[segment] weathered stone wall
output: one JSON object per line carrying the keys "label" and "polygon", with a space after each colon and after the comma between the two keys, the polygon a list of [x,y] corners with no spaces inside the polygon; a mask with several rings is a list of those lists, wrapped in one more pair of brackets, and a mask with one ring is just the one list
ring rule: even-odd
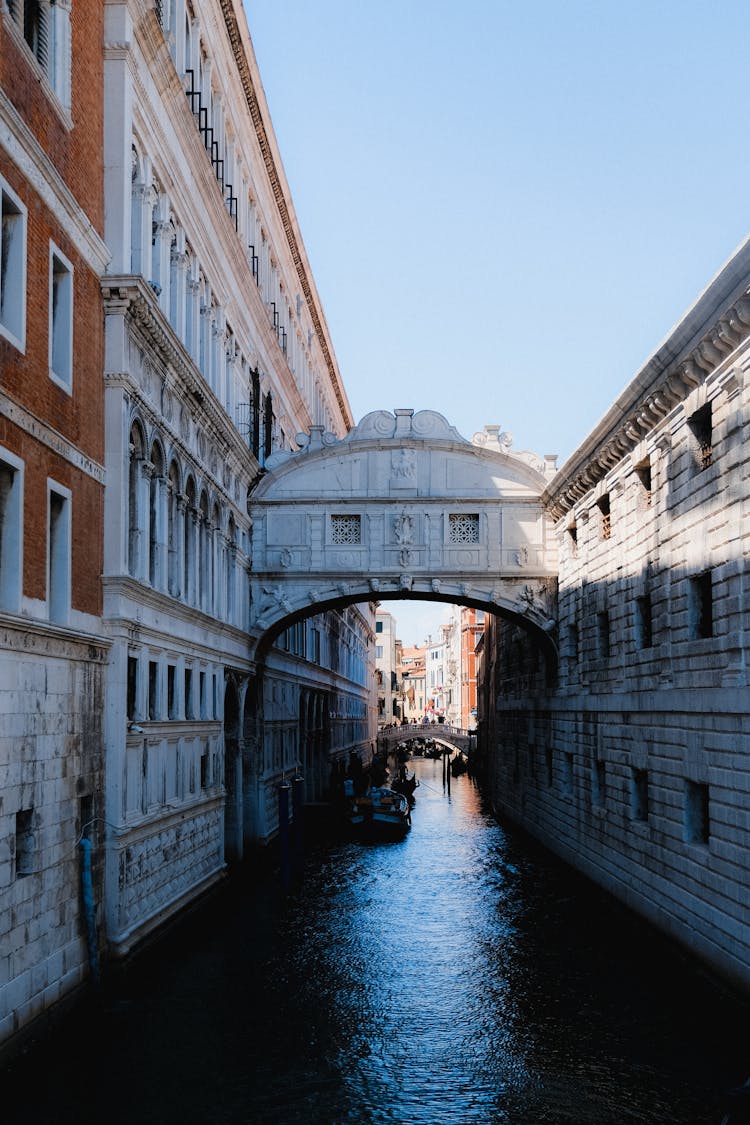
{"label": "weathered stone wall", "polygon": [[557,630],[559,668],[547,670],[531,636],[518,626],[496,620],[488,628],[484,649],[482,739],[495,804],[545,843],[728,976],[750,989],[750,874],[746,860],[750,836],[750,693],[747,677],[748,428],[750,417],[747,285],[750,281],[748,246],[742,248],[552,482],[545,497],[556,523],[560,562]]}
{"label": "weathered stone wall", "polygon": [[102,729],[104,667],[108,650],[102,645],[82,643],[63,631],[32,627],[20,621],[0,627],[0,712],[4,717],[0,732],[0,770],[4,778],[0,814],[0,1043],[77,985],[89,973],[86,928],[81,906],[82,833],[92,840],[94,900],[102,902],[104,837],[104,763]]}

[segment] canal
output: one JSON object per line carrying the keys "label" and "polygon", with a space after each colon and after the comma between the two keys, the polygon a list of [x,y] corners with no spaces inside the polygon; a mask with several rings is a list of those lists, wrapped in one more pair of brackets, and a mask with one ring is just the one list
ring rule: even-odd
{"label": "canal", "polygon": [[69,1122],[296,1125],[596,1125],[719,1125],[719,1093],[749,1073],[747,1009],[610,900],[512,830],[497,823],[468,776],[453,778],[447,795],[440,762],[416,759],[419,778],[411,831],[403,842],[363,845],[344,839],[307,842],[303,876],[285,891],[274,870],[237,880],[107,983],[100,997],[36,1043],[2,1075],[2,1125],[58,1125]]}

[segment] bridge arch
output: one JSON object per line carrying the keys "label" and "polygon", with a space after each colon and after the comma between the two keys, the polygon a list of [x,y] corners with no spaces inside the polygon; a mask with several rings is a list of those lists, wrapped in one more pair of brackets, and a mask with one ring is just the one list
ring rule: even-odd
{"label": "bridge arch", "polygon": [[251,656],[262,662],[275,637],[294,622],[314,614],[359,602],[413,599],[463,604],[516,620],[524,628],[538,633],[546,650],[555,653],[556,543],[541,496],[555,468],[554,459],[512,451],[510,437],[491,426],[468,442],[438,412],[404,410],[371,412],[341,440],[317,427],[297,438],[300,450],[278,452],[268,459],[265,473],[249,498],[254,564],[251,579]]}

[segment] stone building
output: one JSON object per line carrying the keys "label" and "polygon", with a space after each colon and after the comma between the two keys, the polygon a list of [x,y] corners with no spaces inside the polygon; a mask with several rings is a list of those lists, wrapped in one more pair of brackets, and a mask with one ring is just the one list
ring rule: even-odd
{"label": "stone building", "polygon": [[[372,752],[376,727],[374,688],[374,604],[327,609],[270,637],[261,659],[255,652],[249,577],[254,550],[247,498],[273,455],[296,448],[295,435],[313,429],[341,438],[353,422],[280,160],[241,4],[208,0],[108,0],[104,5],[0,0],[0,183],[3,233],[0,307],[0,702],[7,720],[0,735],[0,1043],[98,967],[98,958],[126,953],[222,877],[227,864],[277,834],[279,781],[302,767],[309,800],[325,792],[332,764]],[[95,913],[84,919],[80,907],[83,858],[91,855]]]}
{"label": "stone building", "polygon": [[294,436],[315,426],[342,437],[353,422],[286,183],[241,4],[180,0],[168,5],[126,0],[105,5],[105,235],[112,257],[102,283],[105,318],[105,439],[107,482],[105,507],[104,620],[112,645],[105,735],[108,752],[107,934],[111,949],[121,954],[221,876],[227,862],[276,834],[276,783],[307,759],[309,790],[321,794],[329,755],[369,744],[373,610],[331,613],[285,630],[259,667],[250,654],[252,534],[247,498],[271,456],[296,448]]}
{"label": "stone building", "polygon": [[90,883],[101,900],[104,799],[102,715],[108,645],[101,632],[102,527],[105,473],[103,440],[102,331],[99,278],[105,267],[101,92],[103,19],[102,6],[92,5],[85,18],[67,2],[26,4],[18,0],[0,3],[0,196],[2,208],[2,246],[0,252],[0,714],[0,1042],[81,981],[89,962],[81,900],[82,858],[94,849]]}
{"label": "stone building", "polygon": [[376,612],[376,648],[375,659],[378,708],[378,721],[379,725],[392,723],[398,718],[397,689],[398,685],[396,620],[392,614],[380,605]]}
{"label": "stone building", "polygon": [[559,579],[556,637],[560,666],[549,655],[544,631],[524,628],[522,620],[489,619],[482,655],[481,745],[496,805],[555,851],[731,979],[750,987],[750,868],[750,699],[747,674],[748,430],[750,423],[750,245],[748,241],[734,254],[548,486],[544,498],[558,541]]}
{"label": "stone building", "polygon": [[427,700],[426,679],[426,662],[424,646],[403,646],[401,652],[400,687],[399,693],[401,702],[402,716],[409,723],[421,722],[424,718]]}

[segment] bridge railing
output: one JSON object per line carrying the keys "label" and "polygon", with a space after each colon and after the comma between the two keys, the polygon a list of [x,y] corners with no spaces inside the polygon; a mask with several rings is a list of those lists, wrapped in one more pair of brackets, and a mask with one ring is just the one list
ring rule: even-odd
{"label": "bridge railing", "polygon": [[455,727],[446,723],[412,723],[404,725],[397,724],[378,728],[378,740],[388,743],[394,743],[416,737],[442,739],[453,742],[462,752],[467,753],[472,746],[476,735],[476,731]]}

